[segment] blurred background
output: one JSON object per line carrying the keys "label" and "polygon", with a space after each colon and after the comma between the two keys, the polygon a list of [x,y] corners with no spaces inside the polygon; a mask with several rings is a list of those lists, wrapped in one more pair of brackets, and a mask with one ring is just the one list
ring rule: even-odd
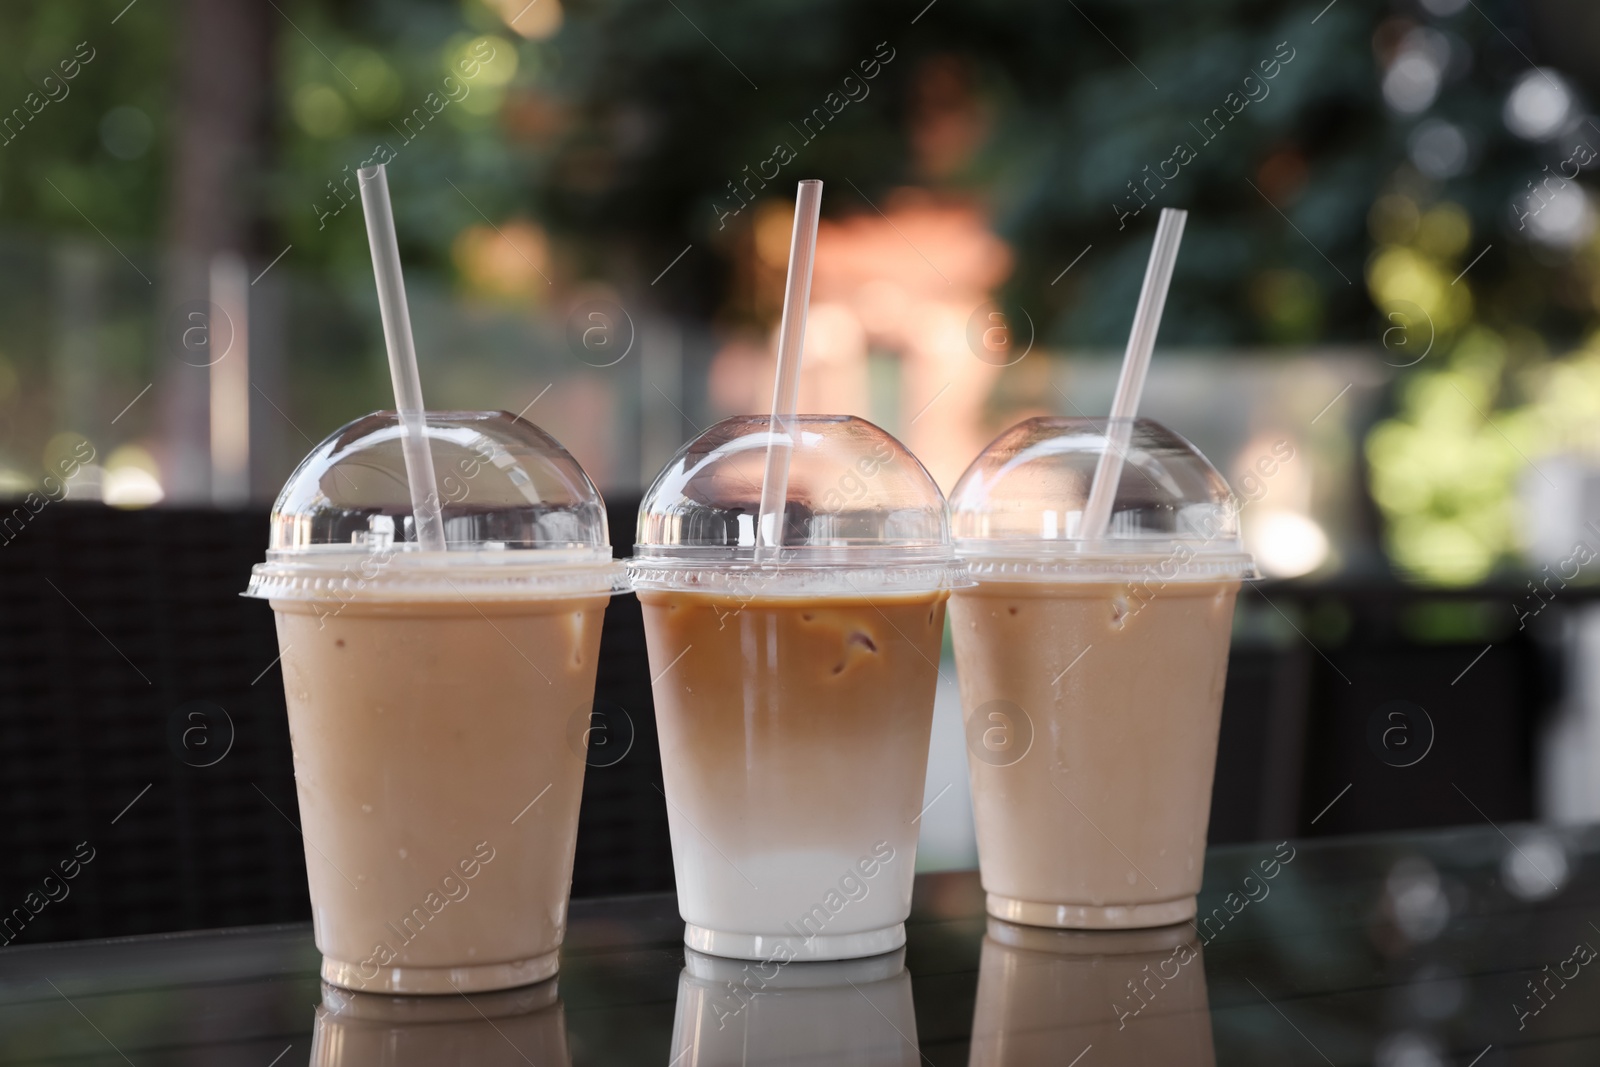
{"label": "blurred background", "polygon": [[[567,445],[608,495],[623,555],[640,491],[682,443],[722,416],[766,407],[796,180],[826,182],[801,404],[870,418],[908,443],[947,490],[984,443],[1021,417],[1106,411],[1159,207],[1192,212],[1143,410],[1197,442],[1242,496],[1245,534],[1269,580],[1241,597],[1213,818],[1214,841],[1511,819],[1600,819],[1600,620],[1590,603],[1600,531],[1600,248],[1594,177],[1600,162],[1600,9],[1577,0],[1078,0],[715,3],[684,0],[71,0],[0,8],[0,588],[0,727],[13,855],[52,854],[102,787],[109,814],[149,779],[164,783],[125,821],[193,866],[215,837],[241,856],[278,855],[290,884],[273,907],[296,909],[297,840],[247,788],[293,806],[268,612],[232,599],[266,542],[265,509],[300,457],[337,426],[390,402],[355,170],[387,161],[430,406],[521,411]],[[930,771],[923,866],[972,865],[958,698],[944,685]],[[654,742],[647,689],[620,660],[608,683],[638,733],[638,776],[606,825],[663,822],[645,782]],[[173,713],[197,700],[224,711],[233,758],[200,770],[163,740]],[[671,871],[585,876],[605,850],[664,848],[641,835],[609,839],[586,823],[578,889],[659,888]],[[207,793],[228,774],[240,796]]]}

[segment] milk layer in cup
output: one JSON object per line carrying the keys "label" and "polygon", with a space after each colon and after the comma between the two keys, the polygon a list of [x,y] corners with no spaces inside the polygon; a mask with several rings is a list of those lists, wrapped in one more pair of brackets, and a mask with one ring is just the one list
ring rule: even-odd
{"label": "milk layer in cup", "polygon": [[1036,417],[1011,428],[981,453],[951,492],[952,531],[975,584],[954,593],[952,627],[961,690],[981,873],[990,915],[1039,926],[1101,928],[1157,926],[1191,919],[1200,884],[1234,601],[1241,581],[1255,573],[1239,542],[1236,505],[1223,479],[1191,444],[1153,421],[1139,419],[1109,439],[1124,457],[1107,532],[1091,540],[1079,528],[1099,457],[1108,445],[1105,420]]}
{"label": "milk layer in cup", "polygon": [[394,993],[452,994],[518,986],[554,975],[564,930],[603,612],[621,576],[610,552],[603,501],[574,459],[544,431],[507,413],[429,413],[428,426],[448,547],[444,553],[419,550],[401,451],[401,427],[392,413],[376,413],[345,426],[316,448],[291,477],[273,509],[269,558],[255,568],[248,595],[271,601],[276,617],[315,930],[325,980],[350,989]]}

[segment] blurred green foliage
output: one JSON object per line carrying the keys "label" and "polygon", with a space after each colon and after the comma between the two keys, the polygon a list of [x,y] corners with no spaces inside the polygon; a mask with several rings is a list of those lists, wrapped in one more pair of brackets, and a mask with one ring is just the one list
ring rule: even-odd
{"label": "blurred green foliage", "polygon": [[[169,109],[174,38],[169,0],[142,0],[142,19],[129,16],[111,26],[120,5],[76,2],[3,5],[0,15],[0,117],[14,118],[17,108],[29,113],[27,97],[61,95],[6,135],[12,139],[0,146],[0,222],[8,231],[44,235],[66,232],[94,233],[94,227],[130,242],[152,242],[159,236],[165,202],[165,147],[171,134],[164,121]],[[60,75],[59,63],[72,57],[86,43],[94,56],[65,87],[65,93],[46,91],[45,78]],[[113,145],[130,158],[120,158],[105,147],[108,132]]]}
{"label": "blurred green foliage", "polygon": [[[1027,308],[1055,344],[1118,345],[1139,283],[1152,211],[1119,223],[1137,181],[1159,191],[1153,206],[1185,206],[1194,211],[1163,336],[1184,345],[1373,340],[1384,327],[1360,284],[1369,252],[1368,213],[1383,188],[1408,176],[1461,205],[1486,241],[1504,228],[1508,202],[1533,158],[1499,123],[1506,72],[1524,64],[1486,18],[1470,9],[1437,23],[1475,59],[1430,109],[1473,132],[1475,165],[1448,183],[1421,179],[1405,162],[1404,137],[1422,116],[1395,117],[1382,106],[1377,48],[1394,19],[1430,22],[1410,4],[1344,0],[1328,11],[1252,0],[939,3],[919,14],[917,4],[779,0],[757,4],[615,0],[570,3],[546,40],[524,40],[506,25],[520,4],[403,0],[365,3],[282,0],[277,6],[270,164],[239,191],[258,211],[262,256],[293,242],[297,272],[360,274],[366,253],[357,211],[326,217],[335,188],[382,143],[399,151],[390,174],[409,262],[450,272],[452,243],[466,226],[521,215],[547,226],[581,270],[599,276],[647,271],[692,241],[712,251],[676,272],[665,298],[688,315],[721,311],[732,263],[717,204],[730,202],[729,184],[787,142],[800,154],[765,193],[783,199],[799,175],[827,179],[829,214],[866,212],[896,185],[978,196],[1018,255],[1006,299]],[[161,239],[181,33],[175,0],[142,0],[111,26],[118,2],[9,5],[0,17],[0,94],[20,100],[40,73],[86,39],[98,53],[71,90],[0,153],[0,223],[10,229],[85,230],[89,223],[46,183],[49,178],[113,239],[151,243]],[[1550,266],[1497,255],[1474,274],[1498,316],[1572,335],[1591,309],[1566,306],[1536,278]],[[895,53],[862,98],[808,145],[794,129],[882,41]],[[497,58],[410,143],[401,128],[474,41],[488,41]],[[934,168],[926,142],[963,115],[973,128],[972,142]],[[1165,188],[1148,182],[1183,143],[1195,156]],[[1227,115],[1230,92],[1251,98],[1234,119]],[[1088,245],[1090,256],[1057,283],[1059,272]],[[1231,119],[1219,134],[1203,123],[1219,111]],[[1292,54],[1269,82],[1260,66]]]}
{"label": "blurred green foliage", "polygon": [[[1600,414],[1588,334],[1600,294],[1595,239],[1560,252],[1531,245],[1516,223],[1512,201],[1588,129],[1538,144],[1512,137],[1501,118],[1510,84],[1530,66],[1533,6],[1485,0],[1436,17],[1414,0],[1344,0],[1286,6],[1262,0],[935,1],[781,0],[742,4],[696,0],[272,0],[271,118],[260,172],[240,176],[238,195],[252,212],[253,258],[262,263],[292,243],[284,271],[365,293],[370,267],[351,174],[363,161],[386,153],[407,268],[482,290],[463,258],[473,228],[504,227],[575,280],[601,279],[682,319],[730,323],[752,312],[734,298],[748,211],[726,218],[737,184],[784,144],[797,155],[759,195],[785,202],[800,176],[827,181],[827,215],[870,213],[900,186],[981,204],[1017,257],[1001,299],[1030,313],[1048,347],[1118,347],[1125,336],[1158,206],[1183,206],[1193,212],[1161,336],[1171,346],[1382,344],[1428,324],[1428,357],[1415,366],[1398,357],[1395,409],[1367,443],[1371,474],[1395,559],[1430,581],[1477,580],[1517,546],[1512,499],[1527,456],[1571,444],[1577,425]],[[94,54],[62,96],[31,117],[0,150],[0,235],[103,237],[147,265],[169,231],[178,71],[191,48],[177,0],[71,0],[0,7],[0,110],[18,108],[85,41]],[[1384,101],[1384,78],[1420,33],[1448,55],[1437,91],[1409,114]],[[1424,123],[1442,120],[1464,134],[1465,161],[1451,177],[1429,177],[1407,155]],[[869,58],[893,55],[813,141],[798,129]],[[646,283],[689,242],[697,247],[661,284]],[[462,61],[493,54],[469,77]]]}

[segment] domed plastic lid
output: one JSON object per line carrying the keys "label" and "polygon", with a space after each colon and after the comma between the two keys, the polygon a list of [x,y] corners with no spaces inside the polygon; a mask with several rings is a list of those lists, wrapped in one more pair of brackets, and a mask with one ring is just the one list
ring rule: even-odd
{"label": "domed plastic lid", "polygon": [[[964,584],[964,569],[952,551],[945,501],[936,483],[917,459],[889,434],[869,422],[851,416],[797,415],[775,436],[768,415],[727,418],[685,446],[658,476],[641,503],[634,559],[627,563],[636,588],[735,588],[756,595],[841,594],[933,590]],[[762,485],[769,442],[791,445],[783,528],[774,556],[757,563],[756,547]]]}
{"label": "domed plastic lid", "polygon": [[[1241,546],[1236,501],[1221,475],[1190,442],[1150,419],[1125,421],[1108,440],[1108,419],[1037,417],[1012,426],[978,455],[950,494],[954,542],[975,577],[1052,580],[1156,576],[1164,580],[1256,577],[1253,559]],[[1079,529],[1100,456],[1125,438],[1121,470],[1105,535],[1087,540]]]}
{"label": "domed plastic lid", "polygon": [[621,566],[612,560],[603,499],[575,459],[555,439],[533,424],[504,412],[430,412],[425,416],[448,551],[428,553],[418,544],[402,449],[403,430],[395,412],[376,412],[345,425],[316,447],[292,474],[273,507],[268,561],[255,567],[246,595],[272,599],[502,599],[612,591],[624,587]]}

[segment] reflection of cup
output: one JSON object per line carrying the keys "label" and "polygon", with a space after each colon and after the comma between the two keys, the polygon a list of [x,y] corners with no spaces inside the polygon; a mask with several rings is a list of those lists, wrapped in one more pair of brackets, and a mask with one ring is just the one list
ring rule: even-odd
{"label": "reflection of cup", "polygon": [[723,1067],[769,1065],[832,1067],[839,1064],[908,1067],[920,1063],[910,975],[904,968],[904,950],[862,959],[832,962],[736,962],[690,951],[680,978],[670,1062],[675,1067]]}
{"label": "reflection of cup", "polygon": [[1224,480],[1188,442],[1147,419],[1131,425],[1107,536],[1086,541],[1078,529],[1100,454],[1108,444],[1103,421],[1038,417],[1011,428],[980,454],[952,491],[952,529],[977,585],[957,591],[951,603],[954,644],[965,711],[980,864],[990,915],[1034,925],[1089,928],[1156,926],[1192,919],[1202,868],[1234,602],[1240,581],[1254,570],[1238,539],[1236,509]]}
{"label": "reflection of cup", "polygon": [[358,993],[324,984],[322,1001],[316,1010],[310,1067],[441,1067],[450,1063],[480,1067],[522,1067],[529,1062],[544,1067],[570,1065],[562,1003],[554,980],[518,989],[464,996],[411,998]]}
{"label": "reflection of cup", "polygon": [[770,434],[765,416],[727,419],[685,447],[660,475],[641,505],[637,553],[629,568],[644,608],[678,892],[690,948],[754,960],[837,959],[883,953],[904,944],[945,604],[960,571],[951,554],[943,498],[923,467],[890,436],[861,419],[804,415],[795,419],[781,551],[776,563],[755,562],[756,519]]}
{"label": "reflection of cup", "polygon": [[617,571],[610,559],[603,503],[573,458],[539,429],[502,413],[429,415],[429,432],[450,551],[427,554],[415,542],[398,423],[393,414],[372,415],[344,427],[316,449],[292,476],[275,505],[268,561],[255,569],[249,595],[271,600],[276,615],[316,936],[326,981],[371,992],[444,993],[508,988],[554,975],[565,922],[584,763],[564,739],[573,713],[592,702],[602,615]]}
{"label": "reflection of cup", "polygon": [[1201,944],[1190,925],[1123,931],[1046,930],[990,919],[983,944],[969,1058],[970,1067],[1029,1067],[1049,1063],[1067,1063],[1092,1044],[1095,1064],[1132,1067],[1208,1067],[1215,1063]]}

